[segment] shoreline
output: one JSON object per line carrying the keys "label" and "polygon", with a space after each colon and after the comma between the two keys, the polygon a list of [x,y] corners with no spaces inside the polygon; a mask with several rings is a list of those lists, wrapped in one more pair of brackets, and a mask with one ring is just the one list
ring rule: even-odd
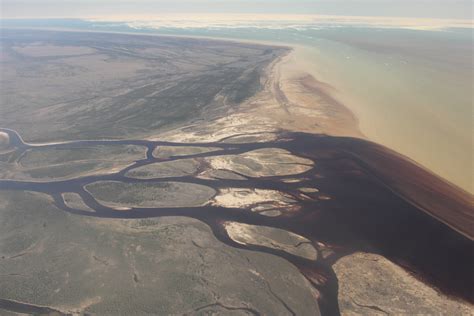
{"label": "shoreline", "polygon": [[[288,49],[286,54],[277,58],[264,70],[267,83],[263,90],[272,90],[269,84],[273,84],[273,93],[278,89],[277,94],[283,93],[286,101],[279,100],[283,103],[288,102],[287,107],[284,111],[285,115],[272,113],[272,119],[283,120],[283,125],[276,121],[277,130],[282,129],[299,132],[305,132],[335,136],[348,136],[370,141],[388,148],[407,160],[458,189],[464,193],[472,196],[471,192],[437,173],[424,164],[388,146],[383,142],[379,142],[365,135],[359,126],[359,120],[354,111],[343,103],[348,100],[339,96],[342,92],[335,87],[318,80],[312,72],[304,68],[310,65],[297,59],[301,57],[301,49],[308,49],[305,45],[293,44],[281,42],[192,35],[175,35],[155,33],[102,31],[61,28],[4,28],[8,29],[26,29],[44,31],[56,31],[105,34],[118,34],[134,36],[144,36],[199,40],[205,40],[227,42],[237,44],[249,44]],[[258,115],[266,115],[270,113],[266,107]],[[328,104],[322,107],[318,101],[320,97]],[[243,106],[245,108],[249,100],[245,100],[239,107]],[[266,133],[273,131],[264,129],[259,132]],[[261,91],[249,99],[257,98]],[[292,118],[284,117],[291,113]],[[249,111],[243,111],[244,115]],[[153,139],[153,134],[149,138]]]}
{"label": "shoreline", "polygon": [[[292,105],[296,110],[295,104],[300,105],[304,103],[316,104],[315,98],[309,97],[309,92],[322,95],[331,102],[333,107],[341,110],[331,114],[339,114],[346,117],[336,125],[337,119],[333,120],[331,127],[327,126],[320,128],[308,128],[309,124],[305,124],[304,130],[299,130],[300,126],[294,130],[307,132],[322,133],[338,136],[353,136],[359,138],[371,140],[387,147],[397,152],[444,180],[472,195],[472,188],[464,187],[454,181],[455,175],[450,177],[446,175],[447,171],[437,170],[432,161],[414,158],[417,154],[413,152],[401,151],[390,144],[391,143],[369,135],[363,129],[360,125],[360,120],[356,113],[355,108],[360,107],[362,101],[354,99],[336,86],[327,84],[324,76],[319,79],[319,69],[311,69],[315,66],[310,62],[302,60],[310,47],[301,44],[264,40],[257,40],[209,36],[132,32],[102,31],[65,28],[54,28],[8,27],[4,29],[27,29],[45,31],[60,31],[86,33],[131,35],[199,40],[207,40],[227,42],[237,44],[247,44],[278,47],[291,50],[286,57],[280,59],[281,63],[275,71],[279,75],[283,76],[283,83],[281,89],[286,91],[293,100]],[[295,112],[300,112],[299,119],[306,120],[301,112],[315,111],[313,108],[304,105]],[[304,78],[307,92],[303,91],[293,83],[300,81]],[[351,121],[351,128],[344,128]],[[314,119],[320,120],[321,117],[313,116]],[[275,74],[267,74],[271,78]],[[347,103],[354,103],[350,107]],[[291,127],[286,123],[284,127]],[[326,109],[327,113],[331,112]]]}
{"label": "shoreline", "polygon": [[[376,173],[382,176],[381,181],[387,188],[408,202],[418,207],[426,213],[443,223],[472,241],[474,237],[473,233],[470,229],[474,219],[470,214],[465,212],[469,205],[471,194],[463,188],[437,174],[433,171],[407,156],[392,149],[383,144],[378,143],[364,136],[359,129],[357,118],[351,110],[331,96],[331,92],[336,90],[329,85],[318,81],[310,74],[297,69],[293,75],[287,73],[287,80],[304,88],[310,95],[321,94],[331,101],[330,105],[340,109],[335,113],[327,112],[326,120],[330,122],[332,118],[336,122],[335,126],[329,125],[322,130],[314,129],[313,133],[339,137],[348,137],[367,142],[374,147],[373,153],[380,158],[372,157],[372,154],[363,154],[364,148],[355,156]],[[383,165],[386,160],[403,164],[400,170],[386,170]],[[280,60],[273,70],[273,74],[280,80],[282,76],[280,72],[288,60]],[[291,83],[283,84],[282,90],[287,93],[286,97],[290,99],[305,100],[297,95],[292,98]],[[445,207],[449,208],[448,205],[456,205],[452,211],[447,213]],[[339,129],[343,123],[350,124],[349,128]],[[295,51],[291,50],[287,56],[295,55]],[[443,198],[433,198],[434,193]],[[358,153],[358,148],[353,148],[354,153]],[[305,130],[295,129],[297,132]],[[400,171],[403,175],[397,174]],[[409,168],[411,172],[406,172]],[[313,85],[317,86],[312,89]]]}
{"label": "shoreline", "polygon": [[[335,96],[336,88],[324,82],[320,81],[309,72],[303,69],[298,61],[298,46],[293,46],[290,51],[275,67],[272,76],[274,76],[280,91],[279,92],[285,95],[291,110],[297,108],[304,108],[303,113],[296,113],[311,116],[312,112],[317,115],[311,117],[317,125],[313,129],[309,128],[308,132],[333,136],[348,136],[363,139],[368,139],[361,131],[359,127],[359,121],[354,112],[341,102]],[[300,131],[298,128],[294,131]]]}
{"label": "shoreline", "polygon": [[[256,40],[237,38],[191,35],[167,34],[157,33],[84,30],[80,29],[48,27],[33,28],[29,27],[8,27],[4,29],[27,29],[45,31],[60,31],[86,33],[135,35],[156,37],[219,41],[237,44],[248,44],[278,47],[291,50],[286,58],[282,59],[282,63],[287,63],[287,65],[280,65],[278,71],[284,78],[281,89],[289,91],[296,101],[291,105],[307,103],[316,104],[315,99],[304,95],[304,91],[297,92],[298,88],[289,81],[300,81],[303,77],[308,77],[304,80],[308,91],[322,95],[332,103],[333,107],[348,113],[342,114],[346,118],[340,123],[333,122],[330,130],[318,128],[309,129],[307,123],[304,132],[324,133],[328,131],[328,135],[347,136],[352,136],[364,139],[368,139],[388,147],[413,161],[423,168],[472,195],[472,187],[461,185],[466,182],[451,170],[444,170],[440,164],[439,159],[431,160],[429,155],[421,150],[414,151],[407,148],[399,148],[405,143],[398,139],[395,143],[391,141],[385,141],[374,134],[374,130],[366,131],[362,123],[369,118],[359,118],[357,108],[364,108],[364,102],[346,93],[335,84],[329,85],[326,78],[320,74],[320,69],[315,69],[313,63],[303,60],[308,54],[307,50],[311,47],[295,43],[287,43],[279,41],[261,40]],[[343,126],[352,120],[350,131]],[[311,111],[309,107],[302,106],[298,110]],[[288,78],[288,73],[293,72],[293,78]],[[369,114],[371,109],[366,109],[362,111]],[[396,136],[397,131],[388,132]],[[298,119],[305,119],[301,114]],[[321,119],[316,117],[312,118]]]}

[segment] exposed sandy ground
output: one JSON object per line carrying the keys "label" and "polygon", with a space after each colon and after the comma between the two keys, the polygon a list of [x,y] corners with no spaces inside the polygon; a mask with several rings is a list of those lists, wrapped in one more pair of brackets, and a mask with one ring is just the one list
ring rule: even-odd
{"label": "exposed sandy ground", "polygon": [[295,55],[290,53],[274,63],[266,88],[273,96],[280,108],[268,108],[263,107],[260,112],[262,114],[267,113],[281,128],[296,131],[325,134],[335,136],[344,136],[363,137],[358,128],[358,124],[354,115],[343,105],[334,98],[331,94],[334,90],[334,88],[324,83],[319,81],[295,67],[294,59]]}
{"label": "exposed sandy ground", "polygon": [[318,81],[311,76],[295,67],[293,51],[273,61],[266,69],[261,79],[262,89],[255,95],[244,102],[237,108],[230,108],[227,115],[208,122],[201,122],[197,125],[190,125],[150,137],[153,140],[168,140],[188,142],[211,141],[225,140],[227,142],[235,141],[239,138],[245,137],[246,142],[253,136],[252,141],[268,141],[274,139],[274,133],[282,130],[325,134],[335,136],[348,136],[364,138],[358,128],[358,122],[354,115],[342,104],[332,97],[333,87]]}
{"label": "exposed sandy ground", "polygon": [[311,160],[306,159],[293,155],[285,150],[268,148],[269,149],[261,149],[248,152],[238,155],[225,155],[218,157],[207,158],[207,160],[213,169],[219,170],[220,169],[232,171],[245,176],[256,177],[282,175],[293,175],[302,173],[310,169],[313,164]]}
{"label": "exposed sandy ground", "polygon": [[291,199],[285,196],[280,192],[275,190],[249,189],[240,189],[228,188],[220,191],[218,195],[214,197],[213,204],[231,208],[236,207],[252,207],[252,209],[260,210],[261,206],[265,206],[265,209],[286,208],[290,206]]}

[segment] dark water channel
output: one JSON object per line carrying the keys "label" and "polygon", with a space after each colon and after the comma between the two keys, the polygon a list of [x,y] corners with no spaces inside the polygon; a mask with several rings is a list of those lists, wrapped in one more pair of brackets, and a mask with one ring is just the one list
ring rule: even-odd
{"label": "dark water channel", "polygon": [[[14,130],[0,129],[9,134],[11,144],[19,154],[31,148],[74,148],[93,145],[140,145],[148,148],[146,159],[136,161],[133,165],[113,174],[87,176],[68,180],[44,182],[0,180],[0,190],[25,190],[45,193],[53,197],[55,205],[64,211],[82,216],[90,216],[106,218],[150,218],[168,216],[183,216],[197,219],[209,225],[217,239],[229,246],[272,254],[284,258],[296,266],[299,270],[320,293],[318,303],[323,315],[338,315],[338,281],[332,267],[337,260],[358,251],[379,254],[401,266],[417,278],[449,295],[474,303],[472,271],[474,250],[473,241],[427,213],[416,200],[417,193],[407,197],[393,187],[386,174],[380,173],[365,162],[380,159],[377,152],[383,147],[363,140],[298,133],[282,133],[275,141],[244,143],[217,142],[192,144],[141,140],[75,141],[59,144],[34,145],[25,143]],[[270,217],[242,208],[229,208],[210,205],[195,207],[151,208],[132,208],[126,211],[117,211],[99,204],[83,187],[89,183],[105,180],[121,181],[127,183],[141,182],[181,182],[205,185],[216,190],[227,188],[267,189],[277,190],[291,197],[295,202],[291,209],[276,217]],[[125,177],[126,171],[160,161],[175,161],[181,159],[212,157],[223,155],[239,154],[261,148],[279,148],[313,161],[315,166],[302,174],[283,176],[255,177],[244,176],[247,180],[215,179],[198,178],[193,175],[145,180]],[[310,260],[276,249],[255,245],[244,245],[236,242],[229,237],[223,224],[228,221],[280,228],[308,238],[318,252],[322,243],[332,253],[324,258],[319,252],[316,260]],[[194,146],[217,147],[218,151],[162,159],[153,157],[152,152],[158,146]],[[378,161],[387,168],[398,174],[417,168],[410,161],[391,156],[391,160]],[[40,310],[34,306],[0,299],[0,308],[13,311],[32,313],[51,313],[56,311]],[[94,212],[70,208],[64,203],[61,193],[76,192]],[[460,202],[452,202],[436,192],[433,187],[432,203],[452,204],[453,209],[471,207]],[[430,176],[415,178],[407,174],[407,180],[418,185],[430,186]],[[299,189],[304,187],[317,188],[320,192],[302,193]],[[298,182],[288,182],[287,179],[298,179]],[[319,199],[323,193],[326,199]],[[450,212],[450,206],[445,211]]]}

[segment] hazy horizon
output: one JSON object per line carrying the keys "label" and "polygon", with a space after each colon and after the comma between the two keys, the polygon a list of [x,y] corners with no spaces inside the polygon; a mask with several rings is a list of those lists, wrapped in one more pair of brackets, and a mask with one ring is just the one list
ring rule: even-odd
{"label": "hazy horizon", "polygon": [[234,0],[227,1],[217,0],[186,0],[180,1],[160,0],[156,1],[146,0],[131,1],[127,0],[101,0],[97,1],[89,0],[51,0],[38,2],[34,0],[3,0],[1,6],[2,18],[82,18],[98,16],[121,15],[154,15],[174,13],[183,13],[206,14],[212,13],[279,14],[314,14],[327,15],[391,17],[432,18],[455,19],[472,19],[473,8],[470,0],[436,0],[432,1],[424,0],[331,0],[295,0],[291,1],[287,0],[264,1]]}

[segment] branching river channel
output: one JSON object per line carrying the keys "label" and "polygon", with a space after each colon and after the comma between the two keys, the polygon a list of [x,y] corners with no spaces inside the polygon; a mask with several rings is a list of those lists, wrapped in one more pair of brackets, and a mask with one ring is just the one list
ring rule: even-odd
{"label": "branching river channel", "polygon": [[[340,258],[359,251],[378,254],[401,266],[417,278],[449,295],[474,302],[471,279],[473,245],[470,239],[429,214],[430,208],[416,200],[416,192],[411,195],[397,189],[390,177],[390,173],[406,174],[406,183],[428,185],[430,175],[421,170],[423,177],[414,177],[409,170],[419,168],[409,161],[376,144],[364,140],[299,133],[280,132],[273,141],[238,143],[223,139],[217,142],[195,143],[183,143],[141,140],[87,140],[45,144],[31,144],[24,142],[17,132],[7,129],[0,130],[9,135],[11,148],[15,151],[11,159],[19,159],[28,150],[40,148],[68,149],[80,146],[111,145],[136,145],[147,147],[146,157],[114,173],[89,175],[65,180],[46,181],[0,180],[0,190],[15,190],[41,192],[51,196],[56,206],[65,212],[81,216],[89,216],[105,218],[152,218],[168,216],[182,216],[196,219],[208,225],[217,239],[229,246],[271,254],[285,259],[295,266],[319,293],[318,302],[323,315],[339,315],[338,296],[338,281],[332,267]],[[267,216],[248,207],[227,207],[211,204],[189,207],[131,207],[120,211],[97,201],[85,186],[98,181],[117,181],[125,183],[188,183],[202,185],[213,189],[217,192],[226,188],[275,190],[291,199],[291,205],[277,216]],[[308,170],[297,174],[255,177],[240,174],[238,179],[224,179],[198,176],[202,171],[209,168],[205,158],[242,154],[265,148],[280,149],[314,162]],[[238,242],[232,239],[225,227],[226,222],[232,222],[277,228],[305,237],[317,251],[317,258],[312,260],[275,248]],[[131,170],[158,162],[175,161],[191,158],[197,160],[200,164],[194,174],[150,179],[136,179],[125,175]],[[153,151],[161,146],[172,147],[201,146],[216,149],[210,152],[159,158],[154,156]],[[65,192],[77,193],[92,211],[77,209],[67,205],[62,197]],[[3,300],[0,307],[10,305],[10,309],[21,310],[27,307]],[[445,198],[433,192],[433,202]],[[300,188],[318,188],[310,192],[304,192]],[[461,208],[470,206],[453,204],[452,208]],[[381,173],[380,164],[389,171]],[[374,160],[379,164],[376,168],[373,164]]]}

